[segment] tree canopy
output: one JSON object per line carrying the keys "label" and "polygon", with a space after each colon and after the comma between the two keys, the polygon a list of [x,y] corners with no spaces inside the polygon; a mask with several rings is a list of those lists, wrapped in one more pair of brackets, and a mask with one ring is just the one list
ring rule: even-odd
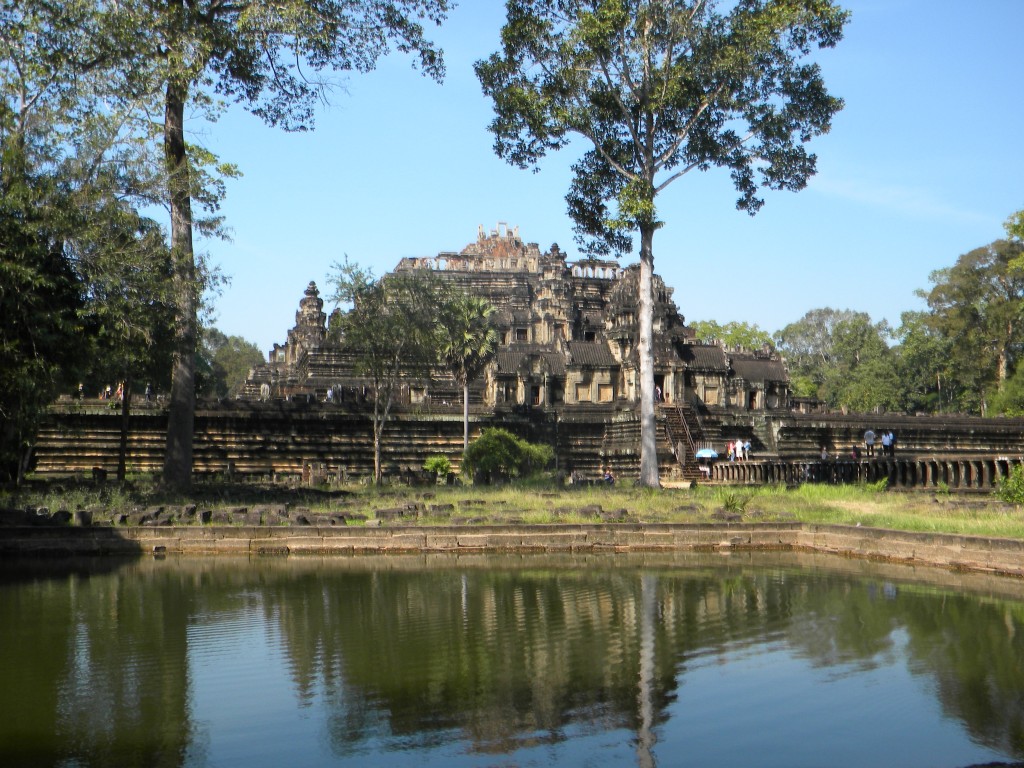
{"label": "tree canopy", "polygon": [[464,450],[469,447],[469,382],[481,374],[493,355],[499,337],[491,319],[495,309],[486,299],[462,293],[455,289],[449,289],[439,304],[439,312],[437,320],[438,334],[438,352],[441,364],[452,374],[455,380],[463,389]]}
{"label": "tree canopy", "polygon": [[346,259],[336,264],[329,280],[334,287],[332,301],[349,306],[332,329],[342,347],[354,357],[357,372],[367,378],[372,401],[375,483],[382,482],[382,451],[385,427],[402,380],[428,380],[431,368],[438,360],[439,339],[437,321],[440,287],[433,273],[428,270],[397,272],[382,278],[374,278],[371,272]]}
{"label": "tree canopy", "polygon": [[759,349],[766,347],[774,347],[774,343],[771,333],[761,329],[755,324],[751,324],[744,321],[731,321],[721,325],[715,321],[704,320],[688,323],[695,333],[697,339],[704,342],[720,342],[730,348]]}
{"label": "tree canopy", "polygon": [[[927,301],[930,311],[930,321],[936,330],[951,341],[950,352],[961,380],[972,385],[975,392],[991,395],[1002,390],[1020,354],[1024,333],[1021,320],[1024,315],[1024,271],[1019,265],[1024,253],[1024,244],[1016,241],[999,240],[960,256],[952,267],[934,271],[929,277],[934,287],[918,293]],[[987,410],[983,402],[980,410]]]}

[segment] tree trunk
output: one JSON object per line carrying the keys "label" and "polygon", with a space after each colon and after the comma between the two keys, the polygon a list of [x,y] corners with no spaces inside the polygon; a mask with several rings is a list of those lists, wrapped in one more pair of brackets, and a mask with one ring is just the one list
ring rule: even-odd
{"label": "tree trunk", "polygon": [[464,452],[468,449],[469,437],[469,403],[468,401],[469,395],[468,376],[467,379],[463,384],[463,406],[464,428]]}
{"label": "tree trunk", "polygon": [[640,267],[638,293],[639,311],[639,336],[638,355],[640,367],[640,486],[648,488],[660,488],[658,468],[654,401],[653,318],[653,255],[652,248],[654,229],[653,225],[641,225]]}
{"label": "tree trunk", "polygon": [[183,130],[184,111],[188,90],[187,86],[172,77],[167,87],[165,107],[164,145],[171,218],[172,284],[176,315],[175,348],[173,356],[167,439],[163,480],[170,487],[184,489],[190,485],[192,468],[195,397],[195,357],[197,342],[197,326],[198,294],[192,236],[192,219],[189,169]]}
{"label": "tree trunk", "polygon": [[373,429],[374,451],[374,482],[377,487],[382,486],[382,445],[384,421],[386,417],[386,413],[382,416],[380,409],[381,387],[375,384],[374,391]]}
{"label": "tree trunk", "polygon": [[129,374],[123,383],[121,410],[121,421],[117,473],[116,477],[119,483],[123,483],[126,478],[126,471],[128,444],[130,428],[130,404],[132,384],[132,378]]}

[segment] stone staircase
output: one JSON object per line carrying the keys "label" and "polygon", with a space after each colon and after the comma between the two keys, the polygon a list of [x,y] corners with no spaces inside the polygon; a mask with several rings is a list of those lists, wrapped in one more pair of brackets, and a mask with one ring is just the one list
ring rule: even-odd
{"label": "stone staircase", "polygon": [[659,423],[662,427],[663,438],[658,444],[666,444],[670,447],[671,459],[679,469],[680,476],[685,480],[698,480],[705,476],[699,470],[696,452],[702,448],[711,448],[717,451],[722,450],[714,438],[721,435],[716,429],[714,435],[707,422],[690,404],[660,404],[659,409]]}

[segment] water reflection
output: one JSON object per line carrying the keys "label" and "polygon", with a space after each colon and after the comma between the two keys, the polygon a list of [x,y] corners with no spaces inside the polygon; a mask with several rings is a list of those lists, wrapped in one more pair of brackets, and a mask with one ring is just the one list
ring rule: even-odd
{"label": "water reflection", "polygon": [[389,557],[236,561],[221,559],[74,563],[6,562],[0,572],[0,765],[127,765],[170,766],[308,764],[547,764],[729,765],[729,748],[747,743],[746,765],[845,764],[822,752],[844,737],[836,720],[815,713],[844,700],[842,717],[880,732],[879,720],[907,717],[912,763],[901,758],[895,745],[851,744],[846,764],[859,766],[891,754],[891,765],[955,766],[1024,757],[1024,586],[1017,582],[803,556],[608,556],[581,557]]}

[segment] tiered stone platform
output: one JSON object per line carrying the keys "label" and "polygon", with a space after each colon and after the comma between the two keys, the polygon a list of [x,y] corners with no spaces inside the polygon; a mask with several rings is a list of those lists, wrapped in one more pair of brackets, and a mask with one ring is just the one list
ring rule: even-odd
{"label": "tiered stone platform", "polygon": [[[782,411],[739,413],[710,411],[684,428],[672,407],[662,406],[658,415],[658,451],[663,480],[755,484],[768,483],[889,481],[889,486],[962,489],[991,489],[1024,458],[1024,420],[888,415],[808,415]],[[293,401],[206,403],[196,410],[193,469],[197,474],[287,479],[351,481],[373,475],[372,427],[367,405]],[[487,426],[503,426],[532,441],[548,443],[556,448],[558,471],[594,481],[609,467],[622,482],[637,477],[639,464],[639,422],[634,409],[618,404],[592,404],[548,409],[487,409],[478,405],[471,407],[471,437]],[[38,437],[34,469],[42,475],[89,474],[95,467],[111,473],[116,469],[121,425],[119,410],[103,400],[55,404]],[[387,478],[415,482],[427,457],[443,453],[458,469],[462,450],[462,408],[457,402],[447,407],[399,408],[387,425],[383,461]],[[167,413],[157,403],[141,403],[131,411],[127,465],[131,473],[160,472],[163,463]],[[724,457],[726,441],[738,438],[752,441],[751,462],[715,462],[709,477],[694,474],[693,446],[710,443]],[[897,434],[896,456],[851,458],[853,445],[862,446],[863,431],[891,429]],[[823,445],[833,460],[819,461]]]}

